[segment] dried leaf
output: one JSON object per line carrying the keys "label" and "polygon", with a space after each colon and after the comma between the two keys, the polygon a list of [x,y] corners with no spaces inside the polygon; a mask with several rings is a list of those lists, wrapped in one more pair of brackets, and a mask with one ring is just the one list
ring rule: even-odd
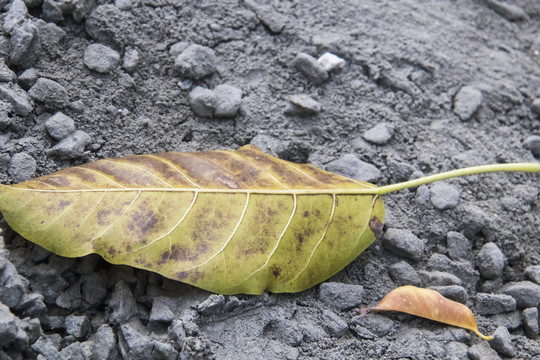
{"label": "dried leaf", "polygon": [[378,305],[373,308],[362,309],[361,312],[364,313],[371,311],[395,311],[402,312],[436,321],[467,329],[472,331],[485,340],[492,340],[493,336],[486,336],[480,333],[477,328],[477,322],[472,312],[467,306],[444,297],[436,291],[412,286],[402,286],[388,293]]}

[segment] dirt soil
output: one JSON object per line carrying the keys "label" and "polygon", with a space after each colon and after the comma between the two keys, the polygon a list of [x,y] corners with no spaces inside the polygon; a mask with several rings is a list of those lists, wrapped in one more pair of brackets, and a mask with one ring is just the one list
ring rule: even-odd
{"label": "dirt soil", "polygon": [[[74,1],[72,7],[59,0],[24,0],[29,12],[10,10],[23,1],[3,1],[1,54],[8,69],[1,70],[2,85],[20,92],[0,90],[5,115],[0,120],[0,181],[11,183],[98,159],[167,151],[197,151],[235,148],[252,143],[283,159],[305,163],[383,185],[466,166],[510,162],[538,162],[540,122],[540,44],[540,2],[523,0],[337,1],[239,1],[122,0]],[[149,359],[492,359],[501,358],[540,359],[540,346],[534,335],[535,313],[537,334],[540,271],[540,205],[538,176],[526,174],[490,174],[446,181],[447,187],[424,186],[386,196],[387,216],[384,230],[397,229],[422,245],[418,249],[385,236],[327,282],[297,294],[219,296],[142,270],[108,264],[96,255],[71,260],[57,256],[19,237],[4,223],[3,278],[5,311],[0,312],[1,334],[11,338],[0,353],[0,358]],[[407,283],[436,288],[472,307],[483,333],[501,332],[492,346],[469,332],[407,315],[393,314],[359,316],[358,308],[376,305],[390,290]],[[194,87],[213,89],[223,83],[242,90],[241,105],[235,116],[204,117],[194,114]],[[213,49],[216,63],[208,75],[189,75],[176,63],[179,55],[192,43]],[[295,60],[300,52],[317,59],[327,51],[346,61],[342,68],[328,71],[328,79],[312,76]],[[492,296],[493,304],[480,308],[479,294],[500,294],[515,283],[524,285],[533,304],[514,303],[500,309],[506,297]],[[58,110],[72,119],[80,137],[68,136],[67,150],[49,150],[60,143],[49,120]],[[32,41],[16,40],[24,20],[36,29]],[[105,44],[107,52],[85,59],[90,44]],[[38,85],[40,77],[52,80],[61,86],[51,93]],[[492,275],[486,260],[504,258],[504,265]],[[306,102],[292,106],[295,95],[306,95],[318,103]],[[12,289],[20,289],[22,295],[13,301]],[[195,56],[190,60],[201,64],[209,59]],[[5,25],[15,21],[15,31]],[[23,48],[22,59],[15,53]]]}

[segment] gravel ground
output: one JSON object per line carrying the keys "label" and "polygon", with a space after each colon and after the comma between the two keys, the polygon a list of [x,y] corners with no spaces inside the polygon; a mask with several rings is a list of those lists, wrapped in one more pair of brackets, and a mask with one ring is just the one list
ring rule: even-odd
{"label": "gravel ground", "polygon": [[[0,0],[0,182],[19,182],[63,168],[103,158],[164,151],[194,151],[235,148],[250,143],[281,158],[318,167],[381,185],[465,166],[498,162],[537,161],[540,157],[540,3],[531,0],[325,1],[210,1],[182,2],[178,0]],[[383,238],[327,282],[301,293],[227,296],[212,294],[143,270],[111,265],[94,255],[76,259],[62,258],[24,240],[2,223],[3,237],[0,247],[0,359],[308,359],[495,359],[504,358],[539,359],[538,314],[540,299],[539,177],[520,173],[466,177],[386,196],[388,213]],[[473,308],[482,332],[496,335],[489,344],[467,331],[400,314],[359,314],[358,307],[373,306],[389,291],[405,283],[432,288]]]}

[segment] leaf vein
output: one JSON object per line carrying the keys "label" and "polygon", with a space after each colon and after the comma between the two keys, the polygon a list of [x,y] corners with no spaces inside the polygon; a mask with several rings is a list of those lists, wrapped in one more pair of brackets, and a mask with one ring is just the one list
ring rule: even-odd
{"label": "leaf vein", "polygon": [[171,162],[167,160],[157,156],[153,155],[145,155],[148,157],[156,159],[168,165],[173,168],[178,172],[190,183],[194,186],[200,189],[203,188],[197,184],[190,179],[186,174]]}
{"label": "leaf vein", "polygon": [[68,206],[55,218],[46,226],[41,230],[45,230],[47,229],[59,219],[75,205],[81,198],[84,193],[81,191],[79,195],[75,201],[74,201]]}
{"label": "leaf vein", "polygon": [[121,161],[115,161],[107,159],[106,161],[113,162],[117,164],[121,164],[127,166],[132,167],[139,170],[149,174],[150,175],[166,185],[171,188],[175,188],[174,187],[150,171],[136,165]]}
{"label": "leaf vein", "polygon": [[262,166],[259,165],[253,161],[249,161],[249,159],[247,159],[237,154],[230,152],[229,153],[229,154],[240,159],[242,161],[246,161],[250,162],[250,164],[263,171],[267,173],[272,179],[275,182],[279,185],[288,190],[290,190],[291,189],[287,186],[281,183],[278,179],[274,177],[272,173]]}

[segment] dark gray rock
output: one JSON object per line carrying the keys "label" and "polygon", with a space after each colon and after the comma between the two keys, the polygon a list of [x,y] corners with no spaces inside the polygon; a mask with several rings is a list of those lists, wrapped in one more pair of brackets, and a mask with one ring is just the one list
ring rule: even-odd
{"label": "dark gray rock", "polygon": [[109,302],[109,307],[112,311],[109,317],[110,323],[117,325],[125,324],[128,321],[138,313],[137,304],[130,288],[123,281],[119,281],[116,285],[110,301]]}
{"label": "dark gray rock", "polygon": [[436,291],[446,298],[464,304],[466,304],[468,300],[468,295],[467,291],[464,287],[457,285],[450,285],[446,286],[434,286],[429,288]]}
{"label": "dark gray rock", "polygon": [[159,298],[155,298],[152,304],[151,312],[149,318],[150,322],[157,322],[161,323],[170,324],[175,318],[174,314],[169,307],[166,302]]}
{"label": "dark gray rock", "polygon": [[538,284],[540,284],[540,265],[531,265],[533,266],[528,266],[525,270],[525,274],[527,278],[534,282]]}
{"label": "dark gray rock", "polygon": [[482,276],[487,279],[495,279],[501,277],[503,273],[504,265],[504,256],[502,252],[496,244],[492,242],[490,242],[483,245],[480,251],[477,256],[476,262]]}
{"label": "dark gray rock", "polygon": [[509,312],[490,316],[490,324],[496,326],[502,326],[508,329],[513,330],[517,329],[522,326],[522,319],[521,312],[517,310]]}
{"label": "dark gray rock", "polygon": [[192,109],[196,115],[203,117],[212,117],[216,108],[217,101],[217,97],[215,93],[209,89],[198,86],[197,85],[190,93],[188,97],[189,102]]}
{"label": "dark gray rock", "polygon": [[42,331],[40,322],[38,318],[26,318],[20,321],[20,326],[23,331],[25,331],[28,337],[29,344],[33,344],[42,335]]}
{"label": "dark gray rock", "polygon": [[318,102],[309,96],[304,94],[300,94],[296,95],[292,95],[289,99],[291,106],[287,109],[285,111],[286,114],[291,115],[306,116],[306,117],[318,115],[322,110],[322,105]]}
{"label": "dark gray rock", "polygon": [[516,300],[512,296],[503,294],[496,294],[478,293],[476,296],[476,312],[481,315],[494,315],[508,312],[516,310]]}
{"label": "dark gray rock", "polygon": [[540,98],[535,98],[537,99],[534,99],[531,106],[531,110],[534,114],[539,115],[540,115]]}
{"label": "dark gray rock", "polygon": [[373,339],[387,335],[394,327],[394,322],[390,319],[384,316],[376,314],[366,314],[353,317],[350,321],[350,326],[353,331],[360,337],[364,339]]}
{"label": "dark gray rock", "polygon": [[518,282],[514,282],[505,284],[500,290],[501,293],[509,295],[515,298],[517,303],[517,307],[521,309],[533,307],[538,307],[540,304],[540,285],[533,283],[529,281],[522,281]]}
{"label": "dark gray rock", "polygon": [[524,330],[526,334],[529,338],[534,339],[538,338],[539,332],[539,312],[538,308],[534,307],[535,308],[530,308],[524,309],[522,314],[523,318],[523,324]]}
{"label": "dark gray rock", "polygon": [[3,26],[4,33],[11,34],[13,30],[16,26],[21,24],[25,21],[28,16],[28,10],[26,5],[23,0],[13,0],[9,9],[5,15]]}
{"label": "dark gray rock", "polygon": [[468,353],[471,360],[500,360],[500,358],[495,350],[491,348],[487,342],[481,342],[470,347]]}
{"label": "dark gray rock", "polygon": [[11,36],[11,42],[10,63],[16,65],[20,68],[26,68],[31,67],[40,56],[41,46],[41,42],[38,29],[31,20],[26,20],[25,22],[15,27]]}
{"label": "dark gray rock", "polygon": [[483,100],[483,95],[481,91],[474,87],[470,86],[464,86],[459,90],[454,99],[454,111],[459,117],[462,121],[468,121],[474,115],[481,104]]}
{"label": "dark gray rock", "polygon": [[362,137],[368,142],[377,145],[383,145],[387,143],[392,137],[394,133],[394,128],[391,124],[385,123],[379,123],[369,130],[363,133]]}
{"label": "dark gray rock", "polygon": [[346,321],[345,321],[338,315],[331,311],[327,310],[323,310],[321,318],[322,322],[322,326],[328,334],[334,337],[341,337],[349,331],[349,327]]}
{"label": "dark gray rock", "polygon": [[44,302],[44,298],[42,294],[36,293],[31,293],[29,294],[24,294],[22,298],[19,303],[15,309],[19,312],[20,316],[25,316],[35,318],[39,317],[45,314],[47,310],[47,308]]}
{"label": "dark gray rock", "polygon": [[18,318],[10,312],[10,309],[4,304],[0,303],[0,337],[2,343],[2,347],[7,347],[10,343],[14,341],[18,334],[19,326]]}
{"label": "dark gray rock", "polygon": [[66,89],[61,85],[55,81],[43,77],[38,79],[34,85],[30,89],[28,93],[33,100],[38,101],[44,103],[47,107],[62,108],[66,106],[68,102],[68,95]]}
{"label": "dark gray rock", "polygon": [[469,204],[462,207],[462,220],[461,218],[463,234],[468,238],[472,238],[480,232],[489,225],[491,217],[486,212],[475,205]]}
{"label": "dark gray rock", "polygon": [[51,254],[51,252],[36,244],[34,244],[30,255],[31,258],[34,262],[39,263],[45,261]]}
{"label": "dark gray rock", "polygon": [[132,0],[115,0],[115,6],[119,8],[121,10],[128,11],[126,10],[131,10],[133,6]]}
{"label": "dark gray rock", "polygon": [[216,86],[213,90],[216,100],[214,113],[214,117],[219,118],[227,118],[234,117],[237,113],[239,109],[241,104],[242,94],[241,90],[233,86],[224,84]]}
{"label": "dark gray rock", "polygon": [[428,271],[422,270],[418,272],[424,284],[428,286],[444,286],[457,285],[461,285],[462,281],[456,276],[450,273],[441,271]]}
{"label": "dark gray rock", "polygon": [[505,1],[493,0],[486,0],[487,4],[496,12],[507,19],[511,21],[515,21],[524,20],[528,18],[527,14],[522,8],[517,5]]}
{"label": "dark gray rock", "polygon": [[469,260],[471,257],[472,248],[472,244],[462,233],[456,232],[449,232],[447,235],[447,242],[448,256],[453,260]]}
{"label": "dark gray rock", "polygon": [[69,287],[63,292],[58,296],[55,302],[57,306],[65,309],[74,310],[81,306],[82,301],[81,290],[81,282],[77,281]]}
{"label": "dark gray rock", "polygon": [[360,304],[362,300],[363,291],[363,287],[359,285],[337,283],[335,282],[325,282],[320,285],[319,290],[319,297],[321,301],[341,311],[352,309]]}
{"label": "dark gray rock", "polygon": [[449,184],[445,183],[434,183],[430,188],[430,200],[434,207],[440,210],[453,209],[459,202],[460,198],[460,194],[459,190],[455,187]]}
{"label": "dark gray rock", "polygon": [[197,44],[193,44],[189,46],[176,57],[175,62],[175,69],[184,77],[185,77],[197,80],[214,73],[216,69],[216,58],[214,50],[208,47]]}
{"label": "dark gray rock", "polygon": [[324,68],[315,58],[308,54],[300,52],[293,61],[293,65],[303,74],[312,81],[317,84],[321,84],[325,82],[329,77],[328,73]]}
{"label": "dark gray rock", "polygon": [[326,165],[326,170],[341,175],[363,181],[374,183],[380,179],[381,173],[375,166],[366,162],[360,160],[355,156],[351,154],[345,154],[340,158],[331,162]]}
{"label": "dark gray rock", "polygon": [[166,342],[160,341],[153,341],[154,348],[153,350],[153,354],[154,356],[154,353],[156,358],[165,359],[177,359],[179,355],[178,351],[170,344]]}
{"label": "dark gray rock", "polygon": [[62,3],[55,0],[44,0],[42,7],[42,16],[43,20],[54,23],[58,23],[64,20]]}
{"label": "dark gray rock", "polygon": [[286,17],[275,11],[268,5],[264,4],[260,4],[252,0],[245,0],[244,2],[246,6],[250,8],[255,13],[257,17],[268,30],[274,34],[278,34],[282,32],[286,25],[287,19]]}
{"label": "dark gray rock", "polygon": [[91,355],[90,360],[94,360],[109,359],[109,357],[113,351],[116,343],[116,337],[114,332],[110,326],[105,323],[98,328],[96,332],[92,337]]}
{"label": "dark gray rock", "polygon": [[79,130],[74,132],[62,140],[50,149],[46,151],[47,155],[56,157],[64,159],[74,159],[83,155],[86,146],[92,143],[92,138],[84,131]]}
{"label": "dark gray rock", "polygon": [[90,329],[90,323],[87,316],[83,315],[70,315],[65,318],[65,328],[67,333],[74,336],[78,339],[84,338]]}
{"label": "dark gray rock", "polygon": [[389,174],[390,174],[395,182],[399,182],[409,180],[415,169],[414,167],[407,163],[393,160],[389,160],[387,164]]}
{"label": "dark gray rock", "polygon": [[19,275],[14,265],[6,259],[5,259],[3,271],[0,274],[0,302],[12,308],[17,307],[20,303],[28,290],[28,280]]}
{"label": "dark gray rock", "polygon": [[494,349],[500,354],[504,356],[513,357],[515,353],[514,347],[512,346],[510,333],[506,327],[498,326],[493,335],[494,339],[489,342],[490,346]]}
{"label": "dark gray rock", "polygon": [[15,84],[0,84],[0,98],[6,101],[10,104],[17,115],[25,116],[32,112],[34,106],[27,92]]}
{"label": "dark gray rock", "polygon": [[16,154],[12,156],[8,172],[12,179],[16,182],[20,182],[24,181],[29,180],[34,177],[37,166],[35,159],[30,155],[26,153],[22,152]]}
{"label": "dark gray rock", "polygon": [[462,285],[470,289],[474,289],[479,279],[479,275],[470,262],[466,261],[453,261],[444,255],[435,253],[430,258],[428,262],[428,269],[432,270],[436,270],[450,273],[457,276],[462,282],[461,286]]}
{"label": "dark gray rock", "polygon": [[279,154],[283,153],[286,148],[283,142],[279,139],[275,137],[268,135],[260,134],[255,136],[255,137],[251,139],[250,144],[257,146],[260,150],[275,157],[279,157]]}
{"label": "dark gray rock", "polygon": [[523,147],[531,151],[535,157],[540,157],[540,136],[536,135],[532,135],[528,137],[523,141]]}
{"label": "dark gray rock", "polygon": [[56,140],[61,140],[65,138],[71,134],[75,131],[75,125],[74,120],[61,112],[57,112],[46,121],[45,124],[47,131],[50,136]]}
{"label": "dark gray rock", "polygon": [[399,286],[408,285],[422,286],[422,281],[419,275],[416,271],[410,264],[405,261],[403,261],[394,264],[389,267],[389,274],[394,282]]}
{"label": "dark gray rock", "polygon": [[215,314],[220,311],[223,307],[225,303],[225,297],[222,295],[212,294],[206,299],[197,306],[197,311],[203,315],[208,316]]}
{"label": "dark gray rock", "polygon": [[59,353],[57,348],[49,338],[45,336],[42,336],[31,346],[33,350],[42,355],[48,360],[65,360]]}
{"label": "dark gray rock", "polygon": [[83,60],[85,65],[90,69],[100,73],[106,73],[110,72],[116,68],[120,60],[120,54],[115,50],[107,46],[100,44],[90,44],[85,50]]}
{"label": "dark gray rock", "polygon": [[16,74],[5,64],[5,62],[0,60],[0,82],[14,82],[16,78]]}
{"label": "dark gray rock", "polygon": [[30,279],[32,282],[33,290],[43,295],[46,303],[50,304],[54,304],[56,299],[70,284],[61,276],[59,272],[47,264],[41,263],[32,268],[32,272]]}
{"label": "dark gray rock", "polygon": [[177,345],[178,348],[183,348],[185,343],[186,337],[186,332],[184,328],[182,320],[178,319],[174,319],[168,329],[168,335],[170,339],[174,341]]}
{"label": "dark gray rock", "polygon": [[410,231],[406,229],[389,228],[385,233],[383,237],[383,246],[387,249],[396,254],[418,262],[423,257],[425,249],[425,242],[419,238]]}
{"label": "dark gray rock", "polygon": [[94,7],[96,4],[96,0],[77,0],[73,2],[74,7],[72,11],[72,16],[75,21],[80,22],[84,20]]}
{"label": "dark gray rock", "polygon": [[85,26],[86,32],[96,41],[104,44],[111,45],[116,48],[121,48],[125,39],[124,27],[127,21],[126,16],[122,11],[112,4],[104,4],[97,7],[86,17]]}
{"label": "dark gray rock", "polygon": [[136,70],[137,67],[139,63],[140,59],[139,51],[134,47],[127,46],[123,57],[122,68],[126,71],[130,73]]}
{"label": "dark gray rock", "polygon": [[28,90],[37,80],[40,77],[38,72],[35,68],[31,68],[26,70],[17,78],[17,82],[23,89]]}
{"label": "dark gray rock", "polygon": [[92,273],[90,274],[81,276],[82,284],[81,290],[82,294],[82,298],[85,303],[91,306],[95,306],[100,305],[107,295],[106,282],[100,274],[96,273]]}
{"label": "dark gray rock", "polygon": [[87,360],[87,357],[85,353],[85,349],[83,347],[80,342],[77,341],[65,347],[60,351],[60,355],[65,359],[74,360]]}
{"label": "dark gray rock", "polygon": [[464,343],[457,341],[450,341],[444,345],[445,352],[448,359],[459,360],[469,360],[468,351],[468,346]]}
{"label": "dark gray rock", "polygon": [[141,323],[139,319],[135,318],[130,321],[122,325],[121,325],[118,332],[119,342],[121,353],[124,359],[143,360],[154,358],[152,354],[154,347],[154,341],[151,339],[147,330]]}

